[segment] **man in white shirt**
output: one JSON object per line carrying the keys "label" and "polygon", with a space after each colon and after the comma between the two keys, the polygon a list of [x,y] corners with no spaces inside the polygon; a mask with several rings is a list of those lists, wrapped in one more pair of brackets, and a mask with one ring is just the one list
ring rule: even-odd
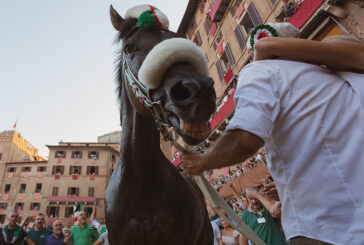
{"label": "man in white shirt", "polygon": [[364,192],[360,189],[363,184],[364,162],[364,108],[360,97],[346,81],[326,68],[298,62],[278,60],[263,60],[245,66],[240,73],[235,98],[236,111],[224,134],[215,145],[203,154],[195,152],[182,154],[182,163],[187,172],[196,174],[205,169],[219,168],[244,161],[264,145],[267,153],[268,167],[277,187],[282,204],[282,223],[287,239],[291,239],[294,245],[295,238],[301,236],[326,243],[339,244],[364,244],[364,227],[362,223],[364,216]]}

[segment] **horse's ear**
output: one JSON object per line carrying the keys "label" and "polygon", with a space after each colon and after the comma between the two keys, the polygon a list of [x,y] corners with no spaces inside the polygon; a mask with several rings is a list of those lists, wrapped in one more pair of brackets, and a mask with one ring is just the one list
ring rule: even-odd
{"label": "horse's ear", "polygon": [[124,20],[113,7],[114,6],[110,5],[110,17],[112,24],[116,30],[121,31],[122,22],[124,21]]}

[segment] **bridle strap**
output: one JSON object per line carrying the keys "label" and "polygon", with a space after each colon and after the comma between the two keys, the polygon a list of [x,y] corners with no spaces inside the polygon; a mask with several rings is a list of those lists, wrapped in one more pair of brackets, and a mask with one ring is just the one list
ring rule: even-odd
{"label": "bridle strap", "polygon": [[173,142],[175,138],[171,134],[167,128],[172,126],[170,122],[169,123],[168,117],[169,113],[165,112],[163,108],[160,100],[154,101],[150,98],[149,89],[137,79],[131,70],[127,60],[126,54],[122,51],[122,78],[124,82],[124,88],[126,89],[126,93],[128,97],[130,102],[136,110],[139,113],[145,116],[152,116],[155,120],[156,123],[159,130],[162,134],[165,141],[169,141]]}

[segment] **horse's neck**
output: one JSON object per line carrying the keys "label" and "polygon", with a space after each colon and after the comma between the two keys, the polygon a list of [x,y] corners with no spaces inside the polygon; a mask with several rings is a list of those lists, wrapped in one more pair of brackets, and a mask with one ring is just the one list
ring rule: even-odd
{"label": "horse's neck", "polygon": [[157,126],[152,117],[146,117],[136,112],[127,99],[124,99],[122,114],[123,112],[122,121],[122,127],[121,146],[120,159],[124,169],[128,168],[129,170],[134,171],[139,174],[153,170],[160,161],[162,154],[160,147],[160,135]]}

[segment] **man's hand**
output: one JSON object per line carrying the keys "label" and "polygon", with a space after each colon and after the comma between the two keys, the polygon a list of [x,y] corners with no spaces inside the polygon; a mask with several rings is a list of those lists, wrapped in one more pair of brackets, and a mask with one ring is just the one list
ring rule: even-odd
{"label": "man's hand", "polygon": [[279,196],[274,182],[271,182],[271,183],[264,185],[263,192],[263,193],[271,198],[276,201],[280,201]]}
{"label": "man's hand", "polygon": [[205,170],[205,167],[206,163],[203,156],[203,153],[202,153],[195,151],[188,151],[190,152],[185,151],[187,152],[182,152],[181,157],[181,163],[183,167],[185,172],[195,175],[197,175],[201,173],[201,172]]}

